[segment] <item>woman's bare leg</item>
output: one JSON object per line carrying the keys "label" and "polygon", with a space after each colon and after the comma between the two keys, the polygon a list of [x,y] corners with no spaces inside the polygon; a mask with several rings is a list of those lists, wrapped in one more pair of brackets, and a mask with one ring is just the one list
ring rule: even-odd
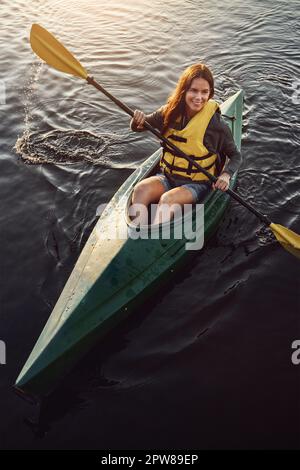
{"label": "woman's bare leg", "polygon": [[139,219],[139,223],[143,225],[148,223],[148,213],[147,209],[149,204],[154,203],[158,203],[161,197],[166,190],[165,186],[161,181],[159,177],[153,176],[143,180],[136,185],[133,192],[132,200],[131,213],[133,213],[138,204],[143,205],[144,209]]}
{"label": "woman's bare leg", "polygon": [[176,209],[180,209],[185,204],[193,204],[194,200],[192,193],[188,189],[184,187],[178,187],[170,190],[166,192],[161,195],[156,213],[154,218],[153,225],[166,222],[172,219],[176,213]]}

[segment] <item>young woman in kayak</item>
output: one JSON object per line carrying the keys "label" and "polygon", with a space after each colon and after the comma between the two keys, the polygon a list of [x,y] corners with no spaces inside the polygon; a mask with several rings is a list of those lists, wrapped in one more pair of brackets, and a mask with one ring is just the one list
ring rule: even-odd
{"label": "young woman in kayak", "polygon": [[[136,110],[130,124],[132,130],[137,132],[145,130],[144,125],[145,120],[158,130],[184,152],[190,156],[213,175],[217,174],[222,160],[227,156],[229,160],[222,171],[212,189],[228,190],[231,176],[239,167],[241,163],[241,155],[236,146],[229,128],[221,116],[218,104],[211,99],[214,94],[214,80],[211,72],[208,67],[200,63],[188,67],[181,76],[174,91],[169,98],[166,105],[149,115],[145,115],[142,111]],[[175,204],[180,206],[200,202],[204,198],[211,188],[211,182],[202,172],[191,166],[187,160],[177,155],[174,151],[163,145],[163,151],[160,163],[160,169],[159,173],[143,180],[135,186],[132,198],[132,205],[141,204],[147,207],[152,203],[158,203],[158,207],[163,204],[170,208]],[[171,210],[168,215],[162,217],[160,210],[156,212],[153,223],[164,222],[174,215]],[[147,220],[140,221],[147,224]]]}

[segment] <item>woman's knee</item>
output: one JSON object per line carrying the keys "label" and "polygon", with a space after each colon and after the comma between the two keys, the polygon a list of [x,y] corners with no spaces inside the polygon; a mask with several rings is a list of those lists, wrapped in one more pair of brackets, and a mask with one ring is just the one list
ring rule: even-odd
{"label": "woman's knee", "polygon": [[145,184],[145,183],[143,180],[136,185],[134,189],[132,198],[133,202],[147,203],[148,200],[150,196],[151,191],[151,187],[150,189],[149,184]]}
{"label": "woman's knee", "polygon": [[159,204],[165,204],[170,206],[173,205],[177,205],[181,206],[185,204],[193,203],[193,197],[190,191],[185,188],[180,187],[182,188],[174,188],[171,190],[165,193],[160,197]]}
{"label": "woman's knee", "polygon": [[132,201],[141,203],[148,204],[152,202],[157,202],[159,199],[164,189],[163,185],[158,181],[153,179],[153,180],[149,178],[138,183],[135,187],[133,193]]}
{"label": "woman's knee", "polygon": [[159,200],[159,205],[165,204],[168,205],[172,205],[176,203],[176,198],[175,194],[171,191],[168,191],[161,195],[160,199]]}

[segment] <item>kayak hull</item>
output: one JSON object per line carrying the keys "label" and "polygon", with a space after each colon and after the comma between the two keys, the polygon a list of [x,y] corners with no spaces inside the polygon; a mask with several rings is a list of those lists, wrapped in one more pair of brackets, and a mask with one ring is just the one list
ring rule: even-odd
{"label": "kayak hull", "polygon": [[[14,386],[23,392],[41,397],[52,391],[61,379],[94,344],[145,300],[151,291],[169,277],[186,259],[189,252],[185,244],[191,240],[187,237],[175,238],[175,221],[171,230],[171,238],[163,239],[160,234],[156,239],[142,239],[140,234],[135,232],[136,240],[127,236],[130,229],[130,220],[128,216],[128,206],[134,185],[152,173],[158,165],[161,149],[152,155],[127,179],[114,196],[101,215],[84,248],[39,338],[23,368]],[[219,191],[213,191],[204,200],[204,223],[201,228],[205,242],[214,234],[220,223],[229,204],[229,196]],[[221,105],[222,114],[227,116],[227,121],[232,131],[236,144],[240,149],[242,126],[243,92],[239,91]],[[192,234],[198,227],[196,222],[198,216],[194,209],[188,215]],[[231,177],[231,188],[235,186],[237,175]],[[146,227],[145,236],[150,231]],[[179,225],[185,221],[184,216]]]}

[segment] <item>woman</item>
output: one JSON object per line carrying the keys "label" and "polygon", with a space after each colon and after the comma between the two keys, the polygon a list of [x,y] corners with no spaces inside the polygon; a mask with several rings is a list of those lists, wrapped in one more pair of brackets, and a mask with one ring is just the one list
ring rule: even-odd
{"label": "woman", "polygon": [[[203,64],[196,64],[187,68],[179,79],[176,88],[169,98],[166,105],[150,115],[145,115],[142,111],[136,110],[130,124],[133,131],[143,131],[145,120],[158,130],[184,152],[189,155],[203,167],[213,175],[217,175],[221,161],[226,155],[229,159],[218,178],[212,189],[228,190],[231,175],[239,168],[241,161],[241,155],[236,146],[229,128],[222,118],[218,104],[211,99],[214,94],[214,80],[211,72],[208,67]],[[163,204],[171,208],[175,203],[180,206],[199,202],[204,198],[211,188],[210,180],[201,172],[190,164],[187,160],[179,156],[171,149],[163,144],[163,152],[160,164],[160,172],[154,176],[144,179],[136,185],[133,193],[132,204],[142,204],[147,207],[150,203]],[[161,211],[156,212],[153,223],[164,222],[175,214],[170,210],[169,214],[161,216]],[[146,219],[140,223],[147,223]]]}

